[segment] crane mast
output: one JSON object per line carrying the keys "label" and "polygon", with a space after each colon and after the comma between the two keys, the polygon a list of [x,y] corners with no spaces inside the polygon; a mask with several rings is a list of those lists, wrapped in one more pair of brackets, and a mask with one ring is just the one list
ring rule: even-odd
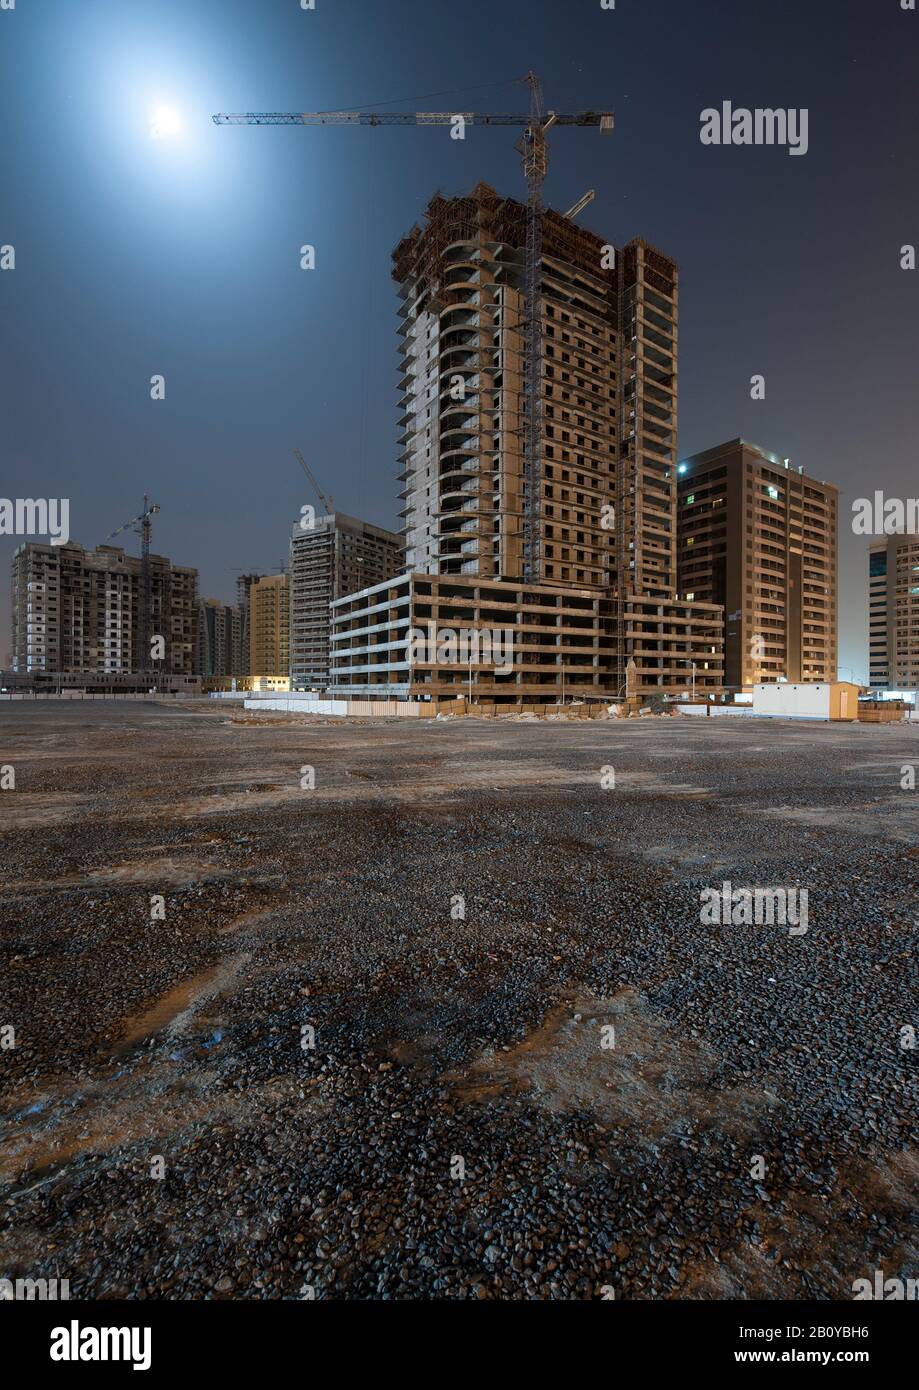
{"label": "crane mast", "polygon": [[152,516],[160,511],[159,505],[151,502],[145,493],[143,510],[140,514],[115,529],[105,540],[110,541],[125,530],[132,529],[141,537],[138,606],[138,621],[136,626],[134,660],[136,672],[147,673],[151,668],[150,644],[152,611],[152,587],[150,567],[150,555],[152,532]]}
{"label": "crane mast", "polygon": [[523,158],[523,168],[528,190],[525,260],[525,357],[524,390],[525,414],[524,437],[523,578],[528,584],[538,580],[542,569],[540,513],[539,501],[542,466],[542,314],[541,285],[543,190],[548,164],[547,132],[555,118],[543,122],[541,85],[532,70],[526,78],[530,88],[530,121],[517,147]]}

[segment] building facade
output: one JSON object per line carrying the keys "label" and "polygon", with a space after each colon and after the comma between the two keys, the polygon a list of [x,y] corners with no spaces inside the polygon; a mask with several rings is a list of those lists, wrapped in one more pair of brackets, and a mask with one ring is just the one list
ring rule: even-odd
{"label": "building facade", "polygon": [[[677,606],[676,485],[678,271],[673,260],[638,238],[620,250],[550,209],[543,217],[539,299],[541,324],[538,458],[531,469],[525,461],[525,282],[526,206],[480,183],[468,197],[431,199],[423,227],[415,227],[393,252],[393,272],[400,294],[400,473],[407,569],[416,587],[432,577],[525,587],[539,608],[541,587],[593,596],[603,658],[595,668],[605,697],[625,691],[635,626],[629,608],[635,599],[655,602],[656,646],[644,631],[643,691],[670,689],[670,671],[691,666],[695,649],[684,603]],[[704,605],[698,614],[712,686],[721,684],[720,638]],[[546,702],[558,698],[568,662],[560,645],[539,682]]]}
{"label": "building facade", "polygon": [[838,489],[808,477],[784,459],[738,438],[683,460],[679,465],[679,591],[685,599],[722,605],[725,611],[724,652],[726,687],[749,690],[756,683],[784,678],[790,682],[835,681],[837,675]]}
{"label": "building facade", "polygon": [[[409,573],[332,603],[332,692],[354,696],[407,697],[446,701],[465,695],[499,705],[550,703],[559,700],[608,700],[612,684],[611,604],[597,590],[577,589],[569,585],[532,585],[462,576]],[[650,600],[630,600],[626,620],[634,653],[636,689],[658,687],[662,675],[670,687],[693,682],[701,692],[722,687],[720,660],[716,655],[723,619],[719,608]],[[676,648],[688,656],[673,658]]]}
{"label": "building facade", "polygon": [[[73,541],[59,546],[27,542],[15,549],[12,564],[12,670],[21,673],[91,673],[126,674],[142,669],[138,649],[141,561],[118,547],[101,546],[91,552]],[[193,676],[197,642],[197,569],[173,565],[167,557],[150,555],[150,634],[162,638],[163,655],[149,659],[149,670],[163,675]]]}
{"label": "building facade", "polygon": [[392,578],[402,569],[403,550],[401,538],[392,532],[341,513],[315,517],[308,528],[296,523],[291,533],[289,571],[290,601],[290,669],[292,689],[325,689],[330,683],[329,646],[331,603],[345,595]]}
{"label": "building facade", "polygon": [[250,584],[248,590],[249,658],[249,675],[263,677],[277,676],[288,678],[290,667],[290,618],[288,578],[286,574],[262,576]]}
{"label": "building facade", "polygon": [[234,677],[248,675],[249,651],[243,647],[243,614],[238,606],[225,605],[214,599],[199,600],[196,647],[196,673],[204,677]]}
{"label": "building facade", "polygon": [[869,550],[869,680],[872,689],[911,690],[919,689],[919,535],[896,535],[872,545]]}
{"label": "building facade", "polygon": [[631,667],[629,673],[629,693],[645,694],[670,690],[707,694],[723,690],[725,686],[723,658],[724,611],[720,604],[634,596],[627,599],[623,607],[608,604],[611,651],[614,645],[616,626],[622,624],[624,642]]}
{"label": "building facade", "polygon": [[560,698],[567,677],[567,695],[603,697],[607,682],[598,593],[567,587],[518,585],[463,576],[410,573],[339,600],[332,605],[332,690],[358,695],[450,699],[472,692],[474,697],[501,703],[538,702]]}
{"label": "building facade", "polygon": [[250,647],[251,643],[249,617],[250,608],[249,603],[249,596],[252,585],[263,577],[260,573],[251,573],[241,572],[237,578],[237,604],[241,617],[241,643],[244,661],[248,672]]}
{"label": "building facade", "polygon": [[[393,252],[394,274],[401,298],[401,454],[407,566],[408,570],[586,586],[667,598],[676,593],[676,483],[678,271],[673,261],[640,239],[619,250],[550,209],[544,216],[541,267],[543,444],[538,478],[526,479],[523,459],[525,306],[523,292],[526,207],[480,183],[468,198],[432,198],[423,230],[416,227]],[[528,564],[522,540],[527,489],[533,493],[533,544]]]}

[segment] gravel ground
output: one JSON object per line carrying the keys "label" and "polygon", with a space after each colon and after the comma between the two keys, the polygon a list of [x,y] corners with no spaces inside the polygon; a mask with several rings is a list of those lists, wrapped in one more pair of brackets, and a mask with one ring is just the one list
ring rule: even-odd
{"label": "gravel ground", "polygon": [[[0,824],[7,890],[0,939],[1,996],[0,1033],[0,1277],[68,1277],[71,1297],[204,1298],[851,1298],[855,1278],[919,1276],[917,1105],[916,986],[918,792],[901,789],[902,766],[919,762],[919,727],[668,719],[575,723],[508,721],[313,721],[190,704],[47,703],[0,708],[0,761],[15,766],[16,789],[0,792]],[[808,927],[701,924],[700,892],[723,884],[808,889]]]}

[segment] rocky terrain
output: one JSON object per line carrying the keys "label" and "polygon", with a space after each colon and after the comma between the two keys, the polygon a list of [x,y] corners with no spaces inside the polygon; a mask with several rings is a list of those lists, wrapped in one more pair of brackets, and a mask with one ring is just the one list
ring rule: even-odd
{"label": "rocky terrain", "polygon": [[[725,720],[348,722],[243,713],[208,703],[43,703],[0,706],[0,761],[15,768],[15,788],[0,792],[5,889],[0,949],[0,1277],[67,1277],[72,1298],[847,1299],[858,1277],[919,1275],[917,1100],[917,792],[902,789],[902,767],[919,763],[919,726],[840,726]],[[809,927],[701,924],[700,893],[723,884],[807,889]]]}

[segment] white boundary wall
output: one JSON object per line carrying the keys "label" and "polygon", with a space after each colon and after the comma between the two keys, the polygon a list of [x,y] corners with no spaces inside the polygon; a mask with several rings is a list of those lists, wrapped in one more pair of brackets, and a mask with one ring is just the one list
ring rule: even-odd
{"label": "white boundary wall", "polygon": [[677,706],[679,714],[697,717],[714,717],[723,716],[752,718],[755,712],[748,706],[726,705],[719,705],[713,703],[706,705],[681,705]]}
{"label": "white boundary wall", "polygon": [[334,715],[342,716],[348,714],[347,701],[301,698],[287,696],[257,697],[244,699],[244,707],[248,710],[270,710],[311,714]]}
{"label": "white boundary wall", "polygon": [[433,713],[433,707],[416,701],[323,699],[307,696],[283,696],[247,698],[244,703],[246,710],[273,710],[296,713],[343,717],[390,717],[399,716],[418,717],[423,713]]}

